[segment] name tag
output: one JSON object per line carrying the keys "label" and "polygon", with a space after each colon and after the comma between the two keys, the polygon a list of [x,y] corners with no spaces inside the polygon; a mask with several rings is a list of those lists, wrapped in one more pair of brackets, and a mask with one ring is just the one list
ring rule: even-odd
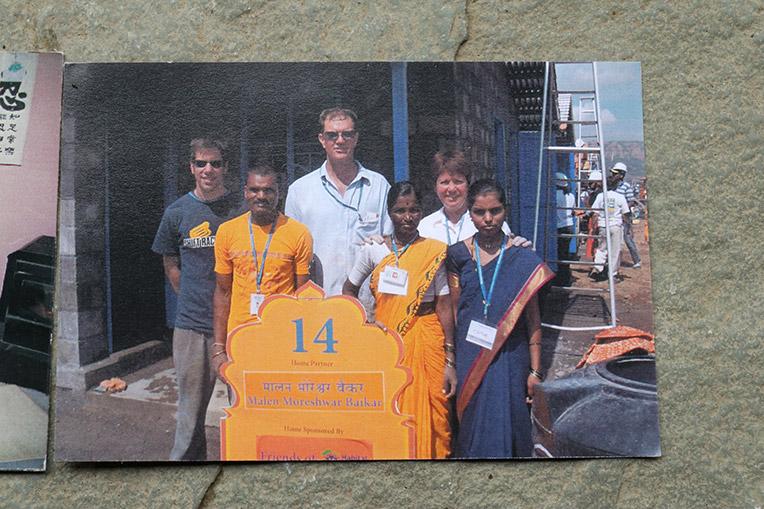
{"label": "name tag", "polygon": [[391,266],[387,266],[383,270],[380,276],[378,287],[378,292],[395,295],[407,295],[407,279],[408,275],[406,270]]}
{"label": "name tag", "polygon": [[361,221],[361,222],[366,224],[378,222],[380,216],[379,213],[373,212],[368,212],[362,216]]}
{"label": "name tag", "polygon": [[266,296],[264,294],[252,293],[250,300],[250,315],[258,315],[259,307],[263,302]]}
{"label": "name tag", "polygon": [[497,329],[472,319],[467,333],[466,340],[472,343],[487,349],[492,349],[496,337]]}

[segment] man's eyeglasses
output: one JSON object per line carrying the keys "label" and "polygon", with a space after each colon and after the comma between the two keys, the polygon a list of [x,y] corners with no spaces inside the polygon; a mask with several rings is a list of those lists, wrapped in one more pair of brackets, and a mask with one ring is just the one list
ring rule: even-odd
{"label": "man's eyeglasses", "polygon": [[327,131],[323,133],[323,137],[327,140],[333,142],[339,139],[340,135],[345,139],[353,139],[358,133],[354,130],[348,130],[344,131],[337,132],[333,131]]}
{"label": "man's eyeglasses", "polygon": [[210,161],[194,159],[193,164],[198,168],[202,168],[206,167],[207,164],[209,164],[214,168],[220,168],[224,165],[222,160],[212,160]]}

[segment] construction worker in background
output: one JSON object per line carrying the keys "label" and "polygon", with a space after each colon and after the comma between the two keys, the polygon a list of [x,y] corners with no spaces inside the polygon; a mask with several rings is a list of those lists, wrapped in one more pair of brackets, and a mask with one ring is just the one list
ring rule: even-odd
{"label": "construction worker in background", "polygon": [[[591,171],[591,165],[588,158],[588,155],[585,151],[580,153],[576,153],[574,157],[575,159],[575,168],[577,172],[578,177],[582,178],[581,172],[587,172]],[[575,141],[575,146],[579,148],[585,147],[588,145],[580,138]]]}
{"label": "construction worker in background", "polygon": [[[580,200],[581,206],[590,208],[596,198],[602,191],[602,173],[598,170],[593,170],[589,175],[589,183],[587,189],[581,192]],[[597,222],[592,220],[592,213],[582,215],[579,227],[581,232],[585,232],[589,235],[597,235],[598,231],[598,227]],[[597,243],[597,239],[590,237],[586,239],[586,247],[585,252],[587,257],[593,259],[595,250]]]}
{"label": "construction worker in background", "polygon": [[573,234],[573,214],[575,206],[575,196],[569,189],[567,176],[561,172],[557,172],[555,176],[556,194],[557,226],[557,258],[563,263],[558,263],[556,282],[559,286],[568,286],[571,282],[571,274],[570,265],[564,261],[572,259],[570,251],[571,237],[566,235]]}
{"label": "construction worker in background", "polygon": [[[615,178],[616,186],[615,191],[624,196],[630,208],[636,206],[636,194],[632,185],[625,181],[625,177],[627,173],[627,166],[621,162],[617,162],[610,170],[611,175]],[[636,245],[633,238],[631,213],[624,218],[623,229],[623,234],[624,240],[632,258],[633,263],[632,268],[641,268],[641,259]]]}
{"label": "construction worker in background", "polygon": [[[611,173],[607,181],[608,191],[599,193],[592,206],[594,212],[592,221],[597,221],[599,229],[599,244],[595,253],[594,261],[596,263],[588,277],[598,282],[607,278],[607,271],[605,266],[609,257],[612,262],[611,271],[615,277],[618,273],[623,236],[623,224],[626,217],[631,214],[625,197],[616,191],[612,190],[617,184],[617,177]],[[612,253],[608,258],[608,244],[606,235],[608,231]],[[607,220],[604,211],[605,207],[607,207]]]}

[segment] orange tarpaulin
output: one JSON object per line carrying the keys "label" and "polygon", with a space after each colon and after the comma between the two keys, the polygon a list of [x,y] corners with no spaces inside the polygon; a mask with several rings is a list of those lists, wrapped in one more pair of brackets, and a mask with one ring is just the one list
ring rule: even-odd
{"label": "orange tarpaulin", "polygon": [[636,350],[644,351],[648,353],[655,353],[654,340],[654,335],[636,328],[625,326],[618,326],[602,331],[595,336],[594,342],[590,347],[576,367],[580,368],[584,366],[627,354]]}

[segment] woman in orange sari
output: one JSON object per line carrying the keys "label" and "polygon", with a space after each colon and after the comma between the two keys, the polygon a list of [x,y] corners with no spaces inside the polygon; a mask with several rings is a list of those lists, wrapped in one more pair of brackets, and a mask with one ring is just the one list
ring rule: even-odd
{"label": "woman in orange sari", "polygon": [[451,451],[451,440],[448,399],[455,393],[456,383],[453,336],[453,318],[444,264],[447,245],[438,241],[420,237],[417,230],[422,213],[417,192],[409,182],[398,182],[388,192],[388,211],[394,226],[394,233],[381,244],[372,244],[363,246],[343,288],[343,294],[357,296],[360,285],[371,274],[371,289],[375,299],[377,323],[384,328],[394,329],[402,338],[404,346],[403,365],[412,370],[413,382],[403,390],[398,403],[402,413],[413,415],[416,429],[416,458],[421,459],[447,458]]}

